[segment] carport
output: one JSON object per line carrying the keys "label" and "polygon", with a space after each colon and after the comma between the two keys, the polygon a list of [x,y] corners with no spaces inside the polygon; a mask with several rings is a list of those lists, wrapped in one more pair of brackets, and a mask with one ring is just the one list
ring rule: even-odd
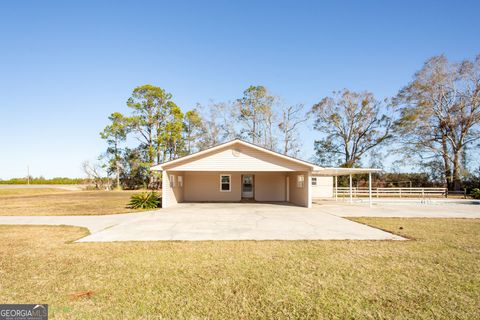
{"label": "carport", "polygon": [[372,203],[372,173],[379,172],[383,169],[367,168],[319,168],[313,172],[314,175],[323,176],[334,176],[334,195],[335,201],[338,201],[338,176],[349,176],[349,202],[353,204],[353,191],[352,176],[356,174],[364,174],[368,173],[368,184],[369,204],[371,207]]}

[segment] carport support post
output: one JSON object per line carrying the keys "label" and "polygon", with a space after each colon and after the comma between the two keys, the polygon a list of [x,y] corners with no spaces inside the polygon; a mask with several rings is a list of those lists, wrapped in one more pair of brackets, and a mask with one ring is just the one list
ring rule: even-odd
{"label": "carport support post", "polygon": [[369,172],[369,205],[371,208],[372,204],[372,179],[371,172]]}
{"label": "carport support post", "polygon": [[312,181],[310,173],[307,176],[307,184],[308,182],[307,189],[307,199],[308,203],[307,204],[307,208],[311,208],[312,206]]}
{"label": "carport support post", "polygon": [[352,174],[350,174],[349,177],[349,189],[350,199],[350,203],[354,202],[353,201],[352,183]]}
{"label": "carport support post", "polygon": [[337,176],[336,174],[334,178],[335,188],[335,201],[339,200],[338,199],[338,185]]}

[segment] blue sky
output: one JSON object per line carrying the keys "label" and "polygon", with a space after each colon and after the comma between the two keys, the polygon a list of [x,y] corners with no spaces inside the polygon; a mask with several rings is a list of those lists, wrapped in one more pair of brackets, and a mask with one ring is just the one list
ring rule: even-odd
{"label": "blue sky", "polygon": [[[0,3],[0,178],[25,176],[27,165],[34,176],[81,176],[81,161],[94,159],[106,148],[98,133],[107,123],[107,116],[113,111],[127,112],[125,102],[135,86],[148,83],[160,86],[173,94],[175,100],[185,111],[198,103],[232,100],[241,96],[243,90],[251,84],[262,84],[289,103],[303,103],[308,107],[336,89],[370,90],[379,98],[392,96],[409,81],[427,58],[443,53],[453,60],[470,59],[480,52],[478,25],[479,1],[215,1],[5,1]],[[311,156],[316,132],[304,130],[303,158]]]}

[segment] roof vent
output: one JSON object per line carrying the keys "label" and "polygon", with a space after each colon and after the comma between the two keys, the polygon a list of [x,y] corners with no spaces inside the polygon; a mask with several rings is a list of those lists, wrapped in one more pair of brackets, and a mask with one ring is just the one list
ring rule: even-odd
{"label": "roof vent", "polygon": [[232,149],[232,155],[236,157],[239,157],[240,155],[240,150],[236,149]]}

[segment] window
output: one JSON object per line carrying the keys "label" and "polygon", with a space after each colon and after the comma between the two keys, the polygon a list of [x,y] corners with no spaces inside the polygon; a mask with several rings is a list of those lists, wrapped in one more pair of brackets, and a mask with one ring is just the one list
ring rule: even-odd
{"label": "window", "polygon": [[223,174],[224,175],[220,175],[220,191],[223,192],[230,192],[231,190],[231,175],[227,175]]}
{"label": "window", "polygon": [[169,180],[171,189],[172,188],[176,187],[175,186],[175,177],[174,175],[170,175],[170,179]]}
{"label": "window", "polygon": [[315,177],[310,178],[312,179],[312,186],[317,186],[317,178]]}
{"label": "window", "polygon": [[182,188],[183,186],[183,176],[179,176],[177,177],[178,187]]}
{"label": "window", "polygon": [[304,186],[304,175],[298,175],[297,178],[297,188],[303,188]]}

